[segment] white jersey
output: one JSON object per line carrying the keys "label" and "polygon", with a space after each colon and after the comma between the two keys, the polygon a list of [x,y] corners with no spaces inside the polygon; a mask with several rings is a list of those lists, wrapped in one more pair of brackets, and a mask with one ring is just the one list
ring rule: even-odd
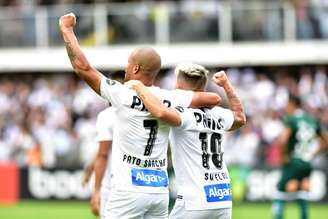
{"label": "white jersey", "polygon": [[[125,191],[151,193],[168,193],[167,158],[168,137],[170,129],[168,125],[157,120],[152,117],[134,91],[129,89],[123,85],[116,81],[110,80],[104,77],[101,82],[101,95],[110,102],[115,109],[115,117],[113,137],[113,145],[112,164],[113,176],[111,184],[113,189],[120,191]],[[152,93],[168,106],[174,106],[181,105],[186,107],[191,104],[193,92],[180,90],[170,91],[164,90],[157,87],[149,87]]]}
{"label": "white jersey", "polygon": [[[99,113],[97,117],[96,126],[96,138],[97,142],[106,141],[112,141],[113,137],[113,132],[114,120],[115,112],[113,107],[109,107]],[[108,154],[108,157],[107,164],[104,176],[102,182],[102,187],[106,187],[108,189],[110,188],[111,168],[112,170],[111,163],[111,150]]]}
{"label": "white jersey", "polygon": [[231,197],[230,180],[229,174],[224,159],[224,151],[221,145],[222,140],[222,136],[227,130],[231,128],[234,119],[232,111],[219,107],[215,107],[212,109],[193,109],[177,107],[182,122],[180,127],[175,127],[171,129],[170,137],[173,165],[176,176],[176,180],[178,192],[178,197],[181,196],[185,202],[185,206],[187,210],[200,210],[205,209],[228,208],[232,207]]}

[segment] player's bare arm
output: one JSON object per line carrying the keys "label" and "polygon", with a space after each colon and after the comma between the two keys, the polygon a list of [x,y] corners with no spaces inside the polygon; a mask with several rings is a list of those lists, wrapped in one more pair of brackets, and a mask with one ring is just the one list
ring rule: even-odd
{"label": "player's bare arm", "polygon": [[91,198],[90,203],[91,209],[94,215],[99,215],[100,201],[100,195],[101,183],[107,166],[108,158],[108,154],[111,147],[112,143],[111,141],[100,141],[99,143],[99,147],[95,161],[94,165],[95,175],[95,182],[94,191]]}
{"label": "player's bare arm", "polygon": [[314,152],[313,157],[315,157],[328,151],[328,131],[324,131],[326,132],[321,133],[319,140],[320,143],[318,149]]}
{"label": "player's bare arm", "polygon": [[220,103],[221,99],[219,95],[215,93],[211,92],[194,92],[192,100],[190,107],[193,108],[197,108],[206,107],[211,108],[218,105]]}
{"label": "player's bare arm", "polygon": [[234,116],[234,121],[232,126],[229,130],[234,130],[239,128],[246,124],[246,117],[240,100],[236,93],[236,92],[226,75],[224,71],[216,72],[213,76],[213,80],[216,84],[224,89],[227,95],[229,103],[229,107],[232,112],[233,112]]}
{"label": "player's bare arm", "polygon": [[85,168],[84,173],[84,175],[82,183],[83,186],[86,186],[90,180],[92,174],[94,170],[94,166],[96,158]]}
{"label": "player's bare arm", "polygon": [[68,55],[73,68],[77,75],[82,79],[96,92],[100,95],[100,86],[102,75],[101,73],[91,66],[81,49],[77,39],[74,33],[73,29],[76,23],[76,16],[72,13],[70,13],[60,17],[59,22],[59,28],[62,33]]}
{"label": "player's bare arm", "polygon": [[151,93],[147,87],[142,84],[142,82],[135,80],[131,80],[127,82],[126,81],[125,85],[130,88],[136,91],[137,94],[142,101],[149,112],[156,118],[162,121],[167,123],[172,126],[180,126],[181,123],[181,119],[179,115],[175,110],[164,105],[156,96]]}

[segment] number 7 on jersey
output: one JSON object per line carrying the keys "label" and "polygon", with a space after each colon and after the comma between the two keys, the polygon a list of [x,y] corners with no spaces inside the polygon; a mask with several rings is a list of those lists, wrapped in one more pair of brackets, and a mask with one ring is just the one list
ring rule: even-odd
{"label": "number 7 on jersey", "polygon": [[151,155],[155,140],[156,140],[156,137],[158,129],[158,124],[157,120],[144,120],[143,123],[143,127],[150,130],[149,136],[147,142],[144,153],[144,156],[149,156]]}

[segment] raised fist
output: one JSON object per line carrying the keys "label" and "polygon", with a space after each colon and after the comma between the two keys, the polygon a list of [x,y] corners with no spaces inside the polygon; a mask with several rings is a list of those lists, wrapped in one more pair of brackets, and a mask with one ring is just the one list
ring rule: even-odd
{"label": "raised fist", "polygon": [[214,74],[212,79],[217,85],[223,87],[226,83],[230,82],[229,81],[225,72],[223,71],[219,71],[221,72],[218,72]]}
{"label": "raised fist", "polygon": [[73,28],[76,23],[76,17],[74,13],[71,13],[64,15],[60,17],[59,22],[59,26],[61,30],[62,31],[72,28]]}

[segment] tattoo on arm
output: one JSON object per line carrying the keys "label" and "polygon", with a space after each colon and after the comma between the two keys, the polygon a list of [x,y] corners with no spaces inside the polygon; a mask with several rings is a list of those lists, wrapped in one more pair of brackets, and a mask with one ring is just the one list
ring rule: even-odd
{"label": "tattoo on arm", "polygon": [[231,106],[230,107],[234,110],[232,111],[243,112],[243,109],[240,101],[234,90],[230,86],[227,90],[226,88],[226,92],[231,104]]}
{"label": "tattoo on arm", "polygon": [[245,121],[245,117],[242,105],[240,100],[232,86],[227,86],[225,89],[226,93],[228,97],[230,107],[233,112],[235,117],[235,121],[233,125],[232,129],[237,128],[238,128],[243,125],[244,125]]}
{"label": "tattoo on arm", "polygon": [[74,62],[76,58],[76,54],[74,52],[72,47],[71,42],[65,42],[65,46],[66,46],[67,53],[71,62]]}

